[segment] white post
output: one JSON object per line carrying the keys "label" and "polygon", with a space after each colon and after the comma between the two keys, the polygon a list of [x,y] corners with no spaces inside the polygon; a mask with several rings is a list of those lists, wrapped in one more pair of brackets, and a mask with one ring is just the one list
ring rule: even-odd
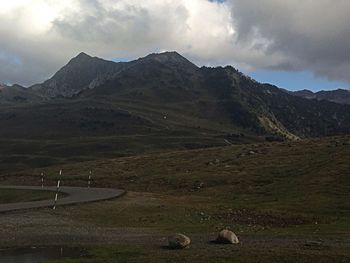
{"label": "white post", "polygon": [[53,209],[54,211],[56,209],[56,205],[58,197],[59,190],[60,184],[60,180],[58,180],[57,185],[57,187],[55,197]]}
{"label": "white post", "polygon": [[226,139],[223,140],[229,145],[233,145],[231,142]]}
{"label": "white post", "polygon": [[60,170],[59,174],[59,178],[61,182],[62,186],[63,185],[62,174],[62,170]]}
{"label": "white post", "polygon": [[90,188],[91,182],[91,177],[92,171],[90,171],[90,173],[88,181],[88,188]]}
{"label": "white post", "polygon": [[58,196],[60,184],[61,180],[60,179],[62,174],[62,170],[60,170],[59,173],[59,178],[57,184],[56,192],[55,197],[53,209],[54,211],[56,208],[56,207]]}
{"label": "white post", "polygon": [[41,173],[41,187],[43,190],[44,186],[44,173]]}

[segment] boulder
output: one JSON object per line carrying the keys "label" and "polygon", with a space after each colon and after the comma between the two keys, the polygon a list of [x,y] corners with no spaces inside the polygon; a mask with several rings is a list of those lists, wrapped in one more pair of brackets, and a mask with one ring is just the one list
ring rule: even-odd
{"label": "boulder", "polygon": [[168,247],[171,249],[183,249],[189,246],[191,242],[190,238],[182,234],[174,234],[176,235],[169,236],[168,239]]}
{"label": "boulder", "polygon": [[217,243],[226,244],[238,244],[239,242],[238,238],[237,237],[232,231],[225,229],[219,233],[219,234],[216,240]]}

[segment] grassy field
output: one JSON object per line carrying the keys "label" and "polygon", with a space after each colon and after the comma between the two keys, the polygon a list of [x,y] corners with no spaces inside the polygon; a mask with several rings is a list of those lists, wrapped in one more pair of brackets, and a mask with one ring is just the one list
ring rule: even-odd
{"label": "grassy field", "polygon": [[0,105],[0,119],[2,127],[7,129],[0,129],[0,174],[18,172],[32,168],[42,168],[54,165],[81,162],[91,160],[121,157],[174,150],[185,150],[227,145],[226,139],[228,134],[236,134],[228,139],[233,143],[248,143],[264,140],[264,136],[258,136],[251,132],[220,122],[215,118],[210,120],[192,115],[188,105],[181,105],[182,112],[169,106],[151,105],[141,101],[134,105],[124,101],[116,101],[103,103],[89,100],[44,103],[7,107]]}
{"label": "grassy field", "polygon": [[21,202],[38,201],[42,200],[53,199],[55,194],[54,192],[48,191],[23,190],[3,189],[0,189],[0,204],[13,203]]}
{"label": "grassy field", "polygon": [[[64,208],[60,212],[62,217],[74,219],[81,223],[107,229],[131,229],[139,233],[147,233],[150,241],[138,240],[127,234],[119,236],[121,241],[87,246],[87,257],[74,260],[62,260],[57,262],[209,262],[348,262],[350,247],[350,136],[279,143],[262,143],[193,150],[166,152],[130,157],[114,158],[53,166],[43,169],[32,169],[2,176],[1,183],[20,183],[36,184],[38,176],[41,172],[45,172],[47,182],[54,184],[59,169],[63,169],[63,181],[65,185],[85,185],[90,169],[93,173],[93,185],[100,187],[114,187],[128,189],[128,194],[119,199],[103,202]],[[172,251],[164,248],[166,236],[175,232],[185,233],[193,239],[193,246],[183,251]],[[215,238],[216,233],[223,228],[231,228],[240,238],[241,244],[236,246],[223,246],[211,244],[209,241]]]}

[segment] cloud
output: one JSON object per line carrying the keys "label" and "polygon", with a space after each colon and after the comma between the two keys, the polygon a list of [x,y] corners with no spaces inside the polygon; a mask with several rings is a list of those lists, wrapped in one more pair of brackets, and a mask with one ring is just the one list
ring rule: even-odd
{"label": "cloud", "polygon": [[177,50],[200,65],[207,64],[211,65],[230,64],[240,68],[255,69],[310,70],[321,76],[350,82],[349,65],[350,48],[347,44],[350,39],[348,12],[350,5],[347,0],[283,0],[263,0],[257,1],[235,0],[218,1],[198,0],[78,0],[0,0],[0,82],[19,83],[27,85],[42,81],[51,75],[71,58],[81,51],[108,59],[119,57],[135,58],[154,52],[169,50]]}
{"label": "cloud", "polygon": [[230,0],[229,3],[232,7],[232,13],[239,43],[250,43],[258,37],[265,39],[267,44],[265,48],[266,60],[271,55],[278,55],[282,58],[280,62],[275,64],[268,68],[283,70],[309,70],[320,76],[335,80],[339,80],[350,82],[350,26],[350,1],[346,0],[261,0],[257,3],[252,1]]}
{"label": "cloud", "polygon": [[146,55],[150,52],[166,50],[177,50],[199,60],[203,54],[204,59],[211,60],[214,55],[214,50],[229,45],[227,40],[230,36],[232,29],[230,11],[226,6],[204,0],[147,0],[143,1],[129,0],[112,1],[108,0],[72,0],[68,1],[36,0],[0,1],[0,64],[5,66],[0,67],[0,80],[4,82],[17,82],[27,85],[43,80],[52,74],[72,57],[81,51],[109,59],[116,57],[129,57],[134,58]]}

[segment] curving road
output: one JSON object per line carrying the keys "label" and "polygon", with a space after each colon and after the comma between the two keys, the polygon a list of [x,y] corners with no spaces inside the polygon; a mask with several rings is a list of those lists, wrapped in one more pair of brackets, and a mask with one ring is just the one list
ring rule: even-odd
{"label": "curving road", "polygon": [[[56,206],[68,205],[91,202],[107,200],[122,196],[126,192],[123,190],[103,188],[94,188],[72,187],[60,187],[59,192],[62,192],[68,194],[68,196],[57,200]],[[0,189],[8,189],[31,190],[44,190],[53,191],[52,200],[47,200],[28,202],[15,203],[5,204],[0,204],[0,212],[6,212],[18,210],[27,209],[49,207],[53,207],[54,202],[53,200],[55,195],[56,187],[45,187],[43,188],[35,186],[0,186]]]}

